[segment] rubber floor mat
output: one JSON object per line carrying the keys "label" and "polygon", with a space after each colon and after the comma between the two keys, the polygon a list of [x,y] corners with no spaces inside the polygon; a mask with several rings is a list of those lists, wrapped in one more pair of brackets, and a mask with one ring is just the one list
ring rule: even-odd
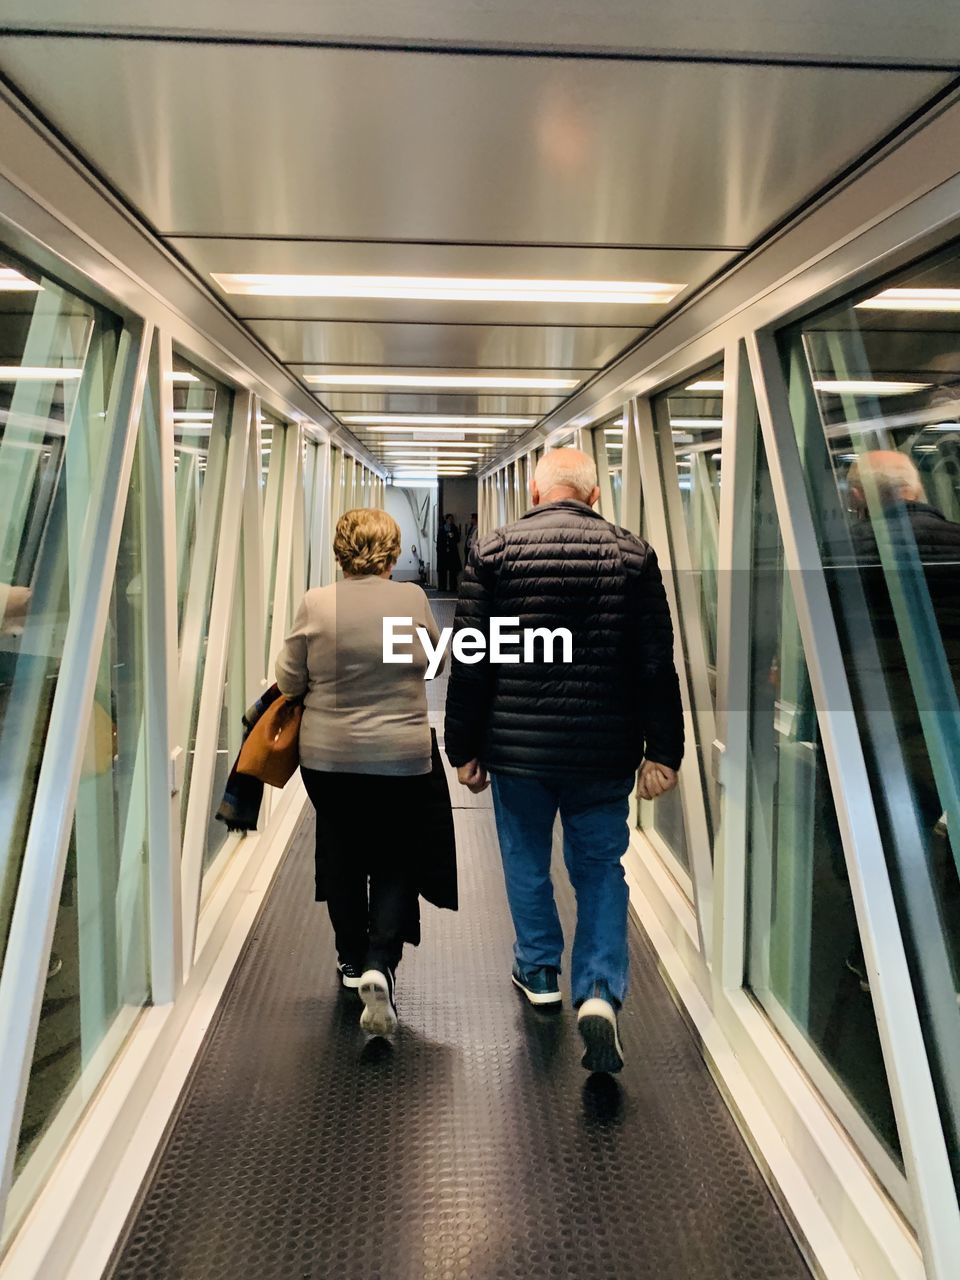
{"label": "rubber floor mat", "polygon": [[[393,1044],[367,1039],[358,1027],[360,1003],[337,987],[331,931],[324,910],[312,901],[311,827],[304,830],[284,864],[208,1038],[163,1155],[115,1260],[112,1274],[125,1280],[522,1280],[537,1278],[688,1280],[793,1280],[809,1273],[656,969],[653,954],[637,930],[631,932],[632,988],[621,1022],[626,1068],[618,1078],[588,1077],[579,1065],[580,1045],[568,1001],[561,1013],[535,1012],[509,982],[512,940],[489,801],[457,811],[463,909],[456,915],[424,908],[424,943],[405,957],[397,980],[401,1028]],[[573,898],[559,870],[561,912],[569,933]]]}

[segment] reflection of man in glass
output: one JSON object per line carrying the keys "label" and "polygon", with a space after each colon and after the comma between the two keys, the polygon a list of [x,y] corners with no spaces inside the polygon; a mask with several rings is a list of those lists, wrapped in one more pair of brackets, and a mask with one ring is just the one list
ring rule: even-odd
{"label": "reflection of man in glass", "polygon": [[[904,645],[920,642],[921,630],[913,638],[901,632],[889,591],[889,574],[895,573],[909,603],[909,588],[925,587],[946,658],[951,688],[940,690],[928,714],[940,717],[951,713],[951,692],[960,693],[960,524],[949,520],[927,501],[918,469],[907,455],[896,451],[875,450],[866,452],[853,462],[847,474],[849,508],[856,519],[850,533],[865,593],[865,602],[910,788],[940,883],[941,905],[949,906],[946,915],[956,923],[960,895],[954,862],[946,841],[946,825]],[[923,567],[922,585],[910,580],[913,566]],[[888,550],[881,556],[878,531]],[[930,655],[921,652],[920,659],[928,664]],[[911,607],[911,620],[920,622]],[[960,954],[955,937],[955,956]]]}

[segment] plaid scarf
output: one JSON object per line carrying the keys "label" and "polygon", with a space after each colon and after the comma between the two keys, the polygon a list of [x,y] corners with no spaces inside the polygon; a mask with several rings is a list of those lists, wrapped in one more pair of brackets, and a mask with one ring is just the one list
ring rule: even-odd
{"label": "plaid scarf", "polygon": [[[223,798],[215,816],[217,820],[224,822],[230,831],[251,831],[257,828],[263,793],[263,783],[257,779],[237,772],[237,761],[234,761],[226,786]],[[281,695],[278,686],[274,682],[243,715],[244,741],[265,710]]]}

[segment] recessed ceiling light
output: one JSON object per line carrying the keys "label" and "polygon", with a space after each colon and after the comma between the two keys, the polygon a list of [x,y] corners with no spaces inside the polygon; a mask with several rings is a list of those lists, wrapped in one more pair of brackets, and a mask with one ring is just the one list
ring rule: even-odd
{"label": "recessed ceiling light", "polygon": [[387,444],[418,440],[428,442],[433,440],[464,441],[484,447],[500,447],[503,442],[497,440],[481,438],[489,435],[502,434],[506,429],[493,429],[473,430],[466,428],[370,427],[366,429],[378,437],[385,437],[378,443]]}
{"label": "recessed ceiling light", "polygon": [[724,388],[724,384],[723,380],[699,380],[685,387],[686,391],[697,392],[695,391],[710,392],[723,392]]}
{"label": "recessed ceiling light", "polygon": [[430,374],[416,375],[382,374],[309,374],[304,379],[309,385],[330,388],[348,386],[371,387],[395,387],[491,389],[506,390],[510,389],[525,390],[543,389],[552,390],[569,390],[579,385],[579,379],[521,377],[506,375],[448,375]]}
{"label": "recessed ceiling light", "polygon": [[721,428],[723,424],[723,420],[719,418],[670,417],[670,427],[680,429],[708,429]]}
{"label": "recessed ceiling light", "polygon": [[368,298],[443,301],[565,302],[624,304],[668,304],[685,286],[681,284],[639,281],[442,277],[320,275],[252,273],[212,273],[212,278],[228,294],[275,297]]}
{"label": "recessed ceiling light", "polygon": [[43,291],[42,286],[29,279],[13,268],[0,268],[0,292],[36,292]]}
{"label": "recessed ceiling light", "polygon": [[38,367],[25,366],[0,366],[0,381],[58,381],[77,380],[81,378],[83,372],[81,368]]}
{"label": "recessed ceiling light", "polygon": [[169,381],[176,383],[198,383],[200,380],[196,375],[187,371],[174,371],[168,374]]}
{"label": "recessed ceiling light", "polygon": [[506,427],[532,426],[538,420],[535,416],[509,417],[466,415],[423,415],[360,413],[344,413],[339,415],[342,422],[357,425],[392,427],[398,429],[415,426],[431,430],[441,430],[445,427],[456,426],[475,432],[493,431],[501,435]]}
{"label": "recessed ceiling light", "polygon": [[499,445],[492,443],[486,444],[481,440],[419,440],[378,440],[375,445],[380,449],[402,449],[406,452],[410,449],[459,449],[463,453],[489,453],[490,449],[495,449]]}
{"label": "recessed ceiling light", "polygon": [[941,312],[960,312],[960,288],[888,288],[856,305],[858,309],[870,309]]}
{"label": "recessed ceiling light", "polygon": [[900,395],[918,392],[926,389],[932,384],[921,382],[843,379],[845,380],[815,380],[813,384],[816,390],[829,394],[872,395],[877,396]]}

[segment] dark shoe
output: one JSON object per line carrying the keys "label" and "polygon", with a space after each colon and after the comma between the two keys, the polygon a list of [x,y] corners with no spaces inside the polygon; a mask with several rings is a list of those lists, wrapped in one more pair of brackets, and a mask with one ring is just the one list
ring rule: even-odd
{"label": "dark shoe", "polygon": [[369,968],[360,978],[358,989],[364,1008],[360,1020],[360,1027],[370,1034],[376,1036],[389,1036],[397,1029],[398,1021],[394,1000],[394,985],[392,973]]}
{"label": "dark shoe", "polygon": [[338,963],[337,970],[343,987],[350,990],[355,990],[359,989],[362,973],[360,968],[351,964],[343,963]]}
{"label": "dark shoe", "polygon": [[525,995],[530,1003],[536,1006],[559,1004],[562,999],[559,987],[557,970],[549,967],[541,967],[525,969],[515,962],[511,977],[513,982]]}
{"label": "dark shoe", "polygon": [[595,987],[594,994],[580,1005],[578,1012],[578,1029],[585,1045],[582,1064],[588,1072],[613,1074],[619,1072],[624,1064],[623,1052],[618,1033],[617,1011],[605,985],[601,983]]}

